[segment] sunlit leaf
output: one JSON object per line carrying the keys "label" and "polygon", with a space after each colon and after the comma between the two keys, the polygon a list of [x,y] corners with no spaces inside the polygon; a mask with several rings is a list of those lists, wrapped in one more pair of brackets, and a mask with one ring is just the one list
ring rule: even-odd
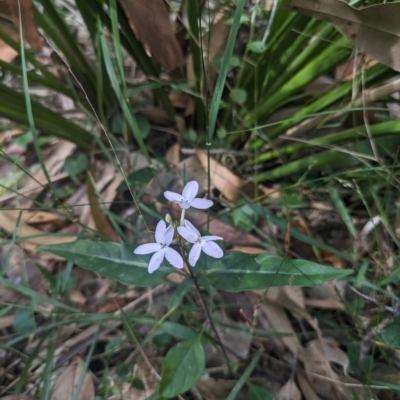
{"label": "sunlit leaf", "polygon": [[337,279],[351,274],[352,270],[344,270],[317,264],[313,262],[305,260],[293,260],[287,259],[271,254],[263,254],[255,255],[238,252],[228,252],[222,259],[212,263],[210,269],[205,271],[205,276],[214,288],[230,292],[237,292],[255,289],[265,289],[271,287],[276,287],[289,285],[294,286],[314,286],[330,280]]}

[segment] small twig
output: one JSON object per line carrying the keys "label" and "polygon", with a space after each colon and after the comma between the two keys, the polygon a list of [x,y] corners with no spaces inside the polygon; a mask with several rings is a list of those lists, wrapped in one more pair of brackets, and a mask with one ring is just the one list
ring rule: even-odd
{"label": "small twig", "polygon": [[395,313],[395,309],[392,307],[387,306],[375,299],[362,293],[356,289],[349,285],[350,289],[360,297],[365,300],[370,302],[378,306],[379,307],[384,309],[389,312],[393,314]]}

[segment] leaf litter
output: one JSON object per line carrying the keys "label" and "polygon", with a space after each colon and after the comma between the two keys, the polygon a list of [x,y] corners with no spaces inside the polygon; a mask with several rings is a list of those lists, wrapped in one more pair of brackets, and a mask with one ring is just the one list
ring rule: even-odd
{"label": "leaf litter", "polygon": [[[134,211],[134,217],[127,222],[132,229],[136,224],[142,228],[140,210],[125,203],[132,200],[116,191],[122,180],[111,162],[95,163],[92,179],[81,175],[79,184],[65,199],[67,205],[54,211],[34,210],[37,201],[49,201],[43,171],[39,171],[19,188],[17,194],[8,193],[0,198],[4,210],[0,210],[0,225],[10,239],[15,252],[20,252],[19,258],[8,258],[9,277],[16,281],[26,280],[31,288],[50,297],[54,288],[51,275],[62,275],[69,294],[62,301],[69,302],[88,317],[114,312],[115,320],[80,325],[74,322],[63,327],[57,342],[55,364],[61,373],[54,379],[50,399],[55,400],[72,398],[77,384],[81,381],[81,391],[77,398],[90,400],[95,398],[95,381],[97,387],[103,371],[91,363],[89,372],[84,372],[82,359],[74,358],[76,354],[85,355],[98,331],[103,343],[109,345],[117,336],[132,341],[131,333],[121,326],[126,322],[120,315],[152,315],[152,308],[156,306],[161,317],[165,309],[165,299],[172,294],[165,284],[144,292],[135,287],[128,287],[134,298],[125,297],[125,289],[93,273],[68,275],[68,267],[55,256],[46,256],[35,251],[36,245],[74,241],[77,233],[86,234],[92,229],[114,241],[121,240],[110,223],[107,210],[125,211],[128,206]],[[251,353],[253,345],[265,348],[266,358],[249,381],[263,386],[274,393],[277,399],[301,399],[300,389],[306,399],[324,398],[331,399],[349,398],[354,387],[360,399],[366,396],[360,382],[347,376],[350,360],[342,349],[346,347],[346,340],[339,334],[332,338],[319,327],[318,318],[323,309],[340,310],[344,307],[336,287],[322,287],[325,297],[321,299],[315,291],[288,286],[283,288],[272,288],[265,292],[254,291],[238,298],[225,298],[230,304],[223,304],[224,295],[217,295],[222,310],[214,313],[216,319],[228,326],[220,331],[222,340],[233,353],[232,358],[242,361]],[[162,167],[155,178],[148,184],[148,195],[141,197],[145,205],[164,212],[177,213],[177,208],[168,209],[157,197],[164,190],[180,189],[184,182],[196,177],[205,190],[208,184],[208,164],[210,168],[212,198],[221,203],[221,207],[236,206],[245,198],[242,178],[235,174],[235,163],[215,157],[208,162],[206,153],[198,148],[196,156],[186,157],[179,153],[180,147],[165,140],[165,145],[171,152],[172,170]],[[157,380],[150,372],[149,364],[142,360],[135,362],[133,370],[126,372],[111,349],[111,379],[117,383],[111,387],[118,393],[109,398],[145,398],[156,390]],[[252,253],[270,251],[256,247],[262,242],[258,231],[245,232],[225,221],[211,217],[205,212],[197,211],[188,215],[192,221],[215,234],[224,236],[230,250],[240,249]],[[130,14],[131,27],[147,46],[154,58],[168,69],[182,66],[183,60],[167,15],[160,10],[161,32],[168,32],[160,40],[168,45],[163,49],[157,42],[157,47],[150,41],[157,37],[138,27],[140,13]],[[233,376],[225,378],[222,358],[217,357],[217,361],[210,362],[210,375],[202,377],[196,386],[204,398],[226,398],[237,383]],[[44,157],[52,182],[60,182],[60,188],[70,185],[69,176],[62,171],[63,160],[77,149],[68,142],[58,141]],[[16,336],[12,326],[14,309],[0,317],[1,339],[3,343]],[[164,109],[147,107],[143,113],[153,122],[170,126],[170,121]],[[148,355],[150,364],[158,368],[159,342],[139,344],[134,351],[141,347]],[[316,256],[312,246],[290,240],[290,249],[294,252],[307,252],[312,260]],[[7,383],[16,382],[21,369],[8,366],[6,377]],[[283,194],[277,188],[261,188],[268,198],[280,199]],[[144,340],[149,330],[148,324],[139,322],[136,326],[139,336]],[[12,292],[12,297],[5,300],[23,306],[27,304],[26,299]],[[279,373],[265,377],[265,367],[269,361]],[[100,346],[95,351],[98,358],[104,362],[108,350]],[[128,169],[139,169],[140,165],[131,162],[137,155],[129,153]],[[225,22],[221,19],[214,27],[226,35]],[[51,273],[47,277],[32,261],[42,264]],[[48,314],[37,310],[37,320],[48,321]],[[336,263],[330,254],[321,253],[325,263]],[[38,372],[31,368],[30,381],[37,383]],[[265,222],[257,221],[256,227],[266,234]],[[135,387],[134,378],[144,383],[144,389]],[[28,341],[24,344],[32,350],[37,342]],[[252,198],[256,188],[251,184],[248,197]],[[125,10],[134,3],[120,1]],[[69,236],[48,235],[63,232],[74,234]],[[209,359],[213,358],[214,349],[206,352]],[[22,211],[6,209],[23,205]],[[282,241],[285,237],[277,230],[278,240]],[[237,398],[247,398],[243,390]],[[34,279],[39,279],[39,287],[32,283]],[[73,215],[66,212],[67,207],[73,209]],[[25,270],[11,270],[24,265]],[[30,18],[31,30],[36,27]],[[2,295],[9,289],[1,288]]]}

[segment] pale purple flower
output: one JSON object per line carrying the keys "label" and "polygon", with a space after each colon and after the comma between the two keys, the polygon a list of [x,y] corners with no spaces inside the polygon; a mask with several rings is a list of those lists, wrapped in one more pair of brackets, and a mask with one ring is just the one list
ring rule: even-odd
{"label": "pale purple flower", "polygon": [[157,225],[155,232],[155,237],[156,243],[148,243],[140,245],[134,250],[134,254],[149,254],[154,253],[149,262],[148,271],[150,274],[157,270],[165,257],[170,264],[176,268],[183,269],[183,260],[180,254],[175,250],[169,247],[172,241],[174,234],[174,229],[172,225],[166,227],[166,223],[162,220],[160,220]]}
{"label": "pale purple flower", "polygon": [[170,201],[178,204],[183,209],[187,209],[191,207],[199,209],[205,209],[210,208],[214,203],[210,200],[199,198],[195,198],[198,192],[199,188],[199,184],[195,181],[190,181],[184,187],[181,195],[177,193],[169,191],[164,191],[164,196]]}
{"label": "pale purple flower", "polygon": [[189,253],[189,264],[193,267],[195,266],[200,256],[201,251],[208,255],[214,258],[220,258],[223,256],[223,252],[221,248],[213,241],[216,240],[223,240],[223,238],[218,236],[204,236],[202,237],[199,231],[188,220],[184,220],[184,226],[180,226],[177,228],[178,232],[183,238],[189,242],[194,244],[191,249]]}

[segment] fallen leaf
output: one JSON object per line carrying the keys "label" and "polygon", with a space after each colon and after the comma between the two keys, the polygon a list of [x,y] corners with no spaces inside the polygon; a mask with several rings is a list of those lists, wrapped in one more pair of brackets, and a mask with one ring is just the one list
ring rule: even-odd
{"label": "fallen leaf", "polygon": [[[20,3],[21,14],[21,18],[23,34],[25,40],[31,45],[33,49],[37,51],[41,48],[43,44],[36,26],[34,15],[34,9],[32,0],[20,0],[19,2],[15,0],[6,0],[5,4],[7,4],[9,12],[5,14],[11,17],[15,27],[19,28],[20,23],[19,10],[19,5]],[[6,10],[3,4],[3,14]]]}
{"label": "fallen leaf", "polygon": [[[233,320],[226,313],[222,312],[214,313],[218,321],[222,321],[222,325],[218,324],[216,326],[222,344],[227,350],[227,356],[230,361],[235,361],[238,357],[244,359],[248,356],[252,340],[252,336],[250,331],[245,329],[248,328],[247,323]],[[223,365],[226,361],[225,359],[212,343],[207,342],[203,345],[206,356],[206,364],[210,367]],[[205,325],[209,330],[209,325],[206,321]]]}
{"label": "fallen leaf", "polygon": [[0,226],[6,231],[11,233],[15,232],[17,237],[22,238],[27,237],[29,238],[25,240],[37,246],[64,243],[68,243],[76,240],[76,236],[58,236],[49,234],[42,231],[27,224],[20,220],[19,226],[17,223],[18,219],[19,211],[15,210],[0,210]]}
{"label": "fallen leaf", "polygon": [[[293,355],[297,353],[302,351],[302,346],[300,341],[285,311],[282,307],[263,303],[265,304],[261,304],[260,309],[264,314],[267,319],[269,326],[264,326],[264,329],[268,330],[269,329],[277,333],[284,334],[284,336],[280,336],[278,339]],[[260,321],[263,325],[263,320],[261,317]]]}
{"label": "fallen leaf", "polygon": [[303,352],[303,356],[301,359],[305,368],[309,382],[317,393],[328,400],[346,400],[352,398],[351,393],[347,387],[342,383],[340,377],[333,371],[325,354],[322,342],[320,339],[309,341]]}
{"label": "fallen leaf", "polygon": [[[229,380],[212,378],[204,376],[202,376],[195,386],[199,391],[203,398],[213,400],[219,400],[226,399],[230,393],[237,383],[237,380]],[[243,399],[247,398],[239,394],[235,399]]]}
{"label": "fallen leaf", "polygon": [[312,386],[309,382],[304,372],[302,371],[298,370],[296,374],[297,380],[300,387],[302,393],[306,400],[321,400],[319,396],[317,395]]}
{"label": "fallen leaf", "polygon": [[358,48],[363,52],[372,56],[382,63],[392,68],[397,71],[400,71],[400,26],[398,22],[400,17],[400,3],[389,3],[374,5],[360,9],[353,8],[343,1],[335,0],[290,0],[287,5],[286,9],[300,12],[314,18],[325,20],[332,24],[343,35],[347,38]]}
{"label": "fallen leaf", "polygon": [[275,400],[301,400],[301,394],[296,384],[293,380],[289,380],[279,391],[274,397]]}
{"label": "fallen leaf", "polygon": [[36,399],[32,396],[26,394],[23,394],[19,395],[11,395],[0,398],[0,400],[34,400]]}
{"label": "fallen leaf", "polygon": [[[56,379],[53,385],[50,397],[50,400],[72,400],[74,397],[74,393],[78,384],[82,378],[84,362],[81,358],[76,358],[68,367],[64,369],[60,375]],[[90,373],[86,373],[78,395],[75,399],[78,400],[95,400],[95,389],[92,377]]]}
{"label": "fallen leaf", "polygon": [[174,34],[168,13],[162,0],[118,0],[124,11],[128,19],[131,28],[135,35],[148,49],[154,58],[167,70],[171,70],[177,67],[183,69],[183,55],[178,42]]}
{"label": "fallen leaf", "polygon": [[235,203],[239,200],[240,196],[239,191],[243,183],[241,178],[234,174],[226,167],[222,165],[212,158],[210,156],[209,164],[208,163],[208,157],[206,153],[202,149],[196,148],[196,154],[199,160],[206,172],[208,172],[208,164],[210,167],[210,175],[214,186],[231,202]]}
{"label": "fallen leaf", "polygon": [[334,340],[329,338],[320,338],[326,359],[331,362],[342,366],[344,374],[347,375],[347,371],[349,364],[349,360],[347,354],[342,350],[338,347],[338,343]]}
{"label": "fallen leaf", "polygon": [[[14,60],[14,58],[18,55],[18,51],[17,51],[2,40],[0,40],[0,60],[9,63]],[[19,36],[18,32],[14,26],[6,20],[0,19],[0,30],[5,33],[15,41],[18,42],[19,40]]]}
{"label": "fallen leaf", "polygon": [[165,126],[171,125],[171,121],[165,109],[156,107],[148,107],[144,108],[141,108],[137,110],[140,114],[144,116],[152,122],[158,124]]}

